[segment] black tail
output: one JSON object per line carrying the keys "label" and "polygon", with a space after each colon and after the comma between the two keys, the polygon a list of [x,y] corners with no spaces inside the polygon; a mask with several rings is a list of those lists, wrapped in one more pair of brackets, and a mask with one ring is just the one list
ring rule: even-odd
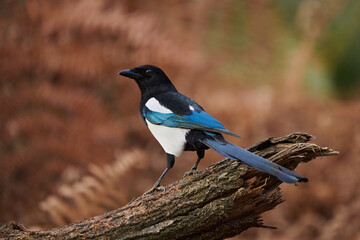
{"label": "black tail", "polygon": [[282,181],[287,183],[306,182],[308,181],[308,179],[288,169],[268,160],[230,143],[226,141],[220,142],[214,139],[207,138],[207,139],[202,140],[202,143],[214,150],[220,154],[230,159],[235,160],[250,166],[262,172],[264,172],[277,177]]}

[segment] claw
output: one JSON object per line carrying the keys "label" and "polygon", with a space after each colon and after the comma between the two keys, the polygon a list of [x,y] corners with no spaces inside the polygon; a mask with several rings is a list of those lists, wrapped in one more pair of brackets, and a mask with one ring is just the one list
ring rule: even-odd
{"label": "claw", "polygon": [[152,193],[156,191],[163,192],[165,192],[166,188],[163,186],[155,186],[153,187],[149,190],[144,193],[144,195],[147,195]]}
{"label": "claw", "polygon": [[189,171],[185,172],[184,177],[184,178],[192,175],[199,172],[200,171],[195,170],[197,169],[192,169]]}

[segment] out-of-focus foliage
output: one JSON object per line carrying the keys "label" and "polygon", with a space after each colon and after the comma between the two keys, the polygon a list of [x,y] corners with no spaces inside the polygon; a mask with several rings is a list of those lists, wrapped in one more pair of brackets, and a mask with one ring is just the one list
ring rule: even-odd
{"label": "out-of-focus foliage", "polygon": [[[143,64],[154,64],[164,69],[180,91],[196,100],[210,113],[243,138],[229,140],[244,147],[270,136],[278,136],[297,131],[309,132],[317,137],[317,144],[331,147],[341,153],[337,158],[319,159],[297,170],[311,181],[300,186],[282,185],[287,202],[265,216],[265,224],[278,226],[278,231],[255,229],[245,233],[241,239],[358,239],[360,191],[358,187],[360,146],[359,61],[359,3],[355,0],[320,0],[182,1],[107,0],[87,1],[2,1],[0,10],[0,222],[19,221],[32,228],[48,228],[90,217],[126,204],[129,200],[150,188],[166,165],[163,151],[147,130],[138,113],[139,91],[133,81],[116,75],[121,70]],[[165,185],[182,177],[195,161],[195,153],[186,153],[177,159],[174,167],[164,180]],[[205,160],[200,163],[200,169],[219,160],[220,156],[208,150]],[[348,98],[345,102],[333,96]]]}
{"label": "out-of-focus foliage", "polygon": [[355,97],[356,94],[359,95],[360,83],[360,48],[359,44],[360,40],[360,2],[352,0],[344,7],[329,27],[327,34],[319,44],[319,48],[324,56],[324,60],[327,64],[329,69],[329,73],[330,80],[334,83],[334,87],[339,95],[343,97]]}

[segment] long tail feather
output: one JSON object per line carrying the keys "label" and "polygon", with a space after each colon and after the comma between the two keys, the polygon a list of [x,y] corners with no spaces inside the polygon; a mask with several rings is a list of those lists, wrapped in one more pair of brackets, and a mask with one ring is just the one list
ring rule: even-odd
{"label": "long tail feather", "polygon": [[230,143],[231,142],[224,141],[222,144],[214,139],[208,139],[202,140],[203,143],[220,154],[230,159],[241,162],[254,168],[262,172],[264,172],[277,177],[282,181],[287,183],[306,182],[308,181],[308,179],[288,169],[268,160],[248,151]]}

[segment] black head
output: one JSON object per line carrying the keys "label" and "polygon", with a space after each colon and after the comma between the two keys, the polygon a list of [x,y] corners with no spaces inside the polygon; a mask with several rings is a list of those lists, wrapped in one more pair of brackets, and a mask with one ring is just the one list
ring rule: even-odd
{"label": "black head", "polygon": [[143,65],[132,69],[127,69],[120,72],[119,71],[119,75],[134,79],[137,83],[142,93],[142,94],[163,91],[171,91],[176,90],[172,83],[163,71],[159,68],[155,66],[151,65]]}

